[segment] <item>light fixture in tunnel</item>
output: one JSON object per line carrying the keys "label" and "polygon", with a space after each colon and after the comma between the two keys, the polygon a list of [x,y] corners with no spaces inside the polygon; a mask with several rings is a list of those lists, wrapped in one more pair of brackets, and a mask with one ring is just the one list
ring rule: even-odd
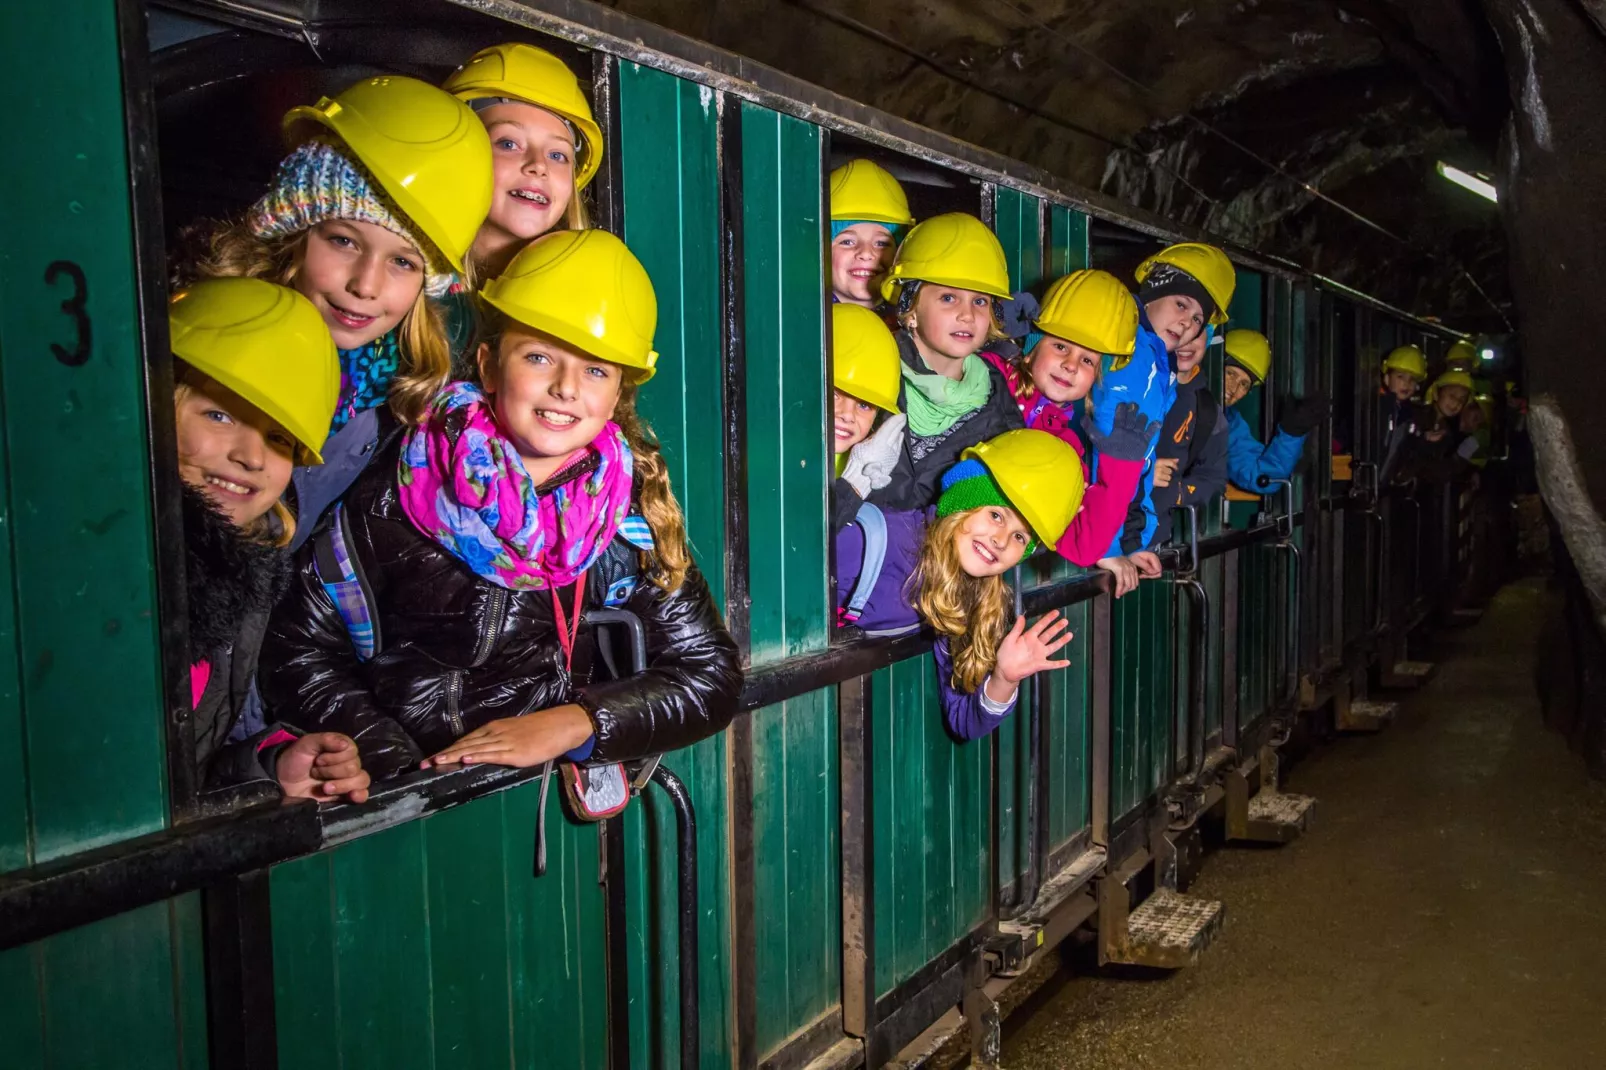
{"label": "light fixture in tunnel", "polygon": [[1480,355],[1482,360],[1487,361],[1491,361],[1495,359],[1496,355],[1496,351],[1492,348],[1486,348],[1488,347],[1482,349]]}
{"label": "light fixture in tunnel", "polygon": [[1444,178],[1493,202],[1498,200],[1496,188],[1488,179],[1459,169],[1442,161],[1437,161],[1436,171]]}

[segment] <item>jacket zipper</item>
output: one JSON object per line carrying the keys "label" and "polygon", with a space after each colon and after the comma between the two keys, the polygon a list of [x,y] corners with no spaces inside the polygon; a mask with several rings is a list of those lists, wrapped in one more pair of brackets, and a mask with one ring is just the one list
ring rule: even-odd
{"label": "jacket zipper", "polygon": [[[491,591],[491,606],[469,667],[480,667],[488,658],[502,625],[507,603],[507,590],[496,585]],[[463,686],[464,670],[453,670],[447,681],[446,694],[447,717],[455,737],[460,737],[466,732],[460,709],[460,699]]]}

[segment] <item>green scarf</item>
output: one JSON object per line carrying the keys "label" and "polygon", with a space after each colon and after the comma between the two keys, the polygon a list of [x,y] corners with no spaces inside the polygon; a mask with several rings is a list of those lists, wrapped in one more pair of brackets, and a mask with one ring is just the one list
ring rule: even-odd
{"label": "green scarf", "polygon": [[979,356],[972,354],[963,361],[963,377],[957,381],[935,373],[914,371],[907,362],[901,362],[901,371],[908,388],[904,393],[910,434],[921,437],[929,437],[943,434],[961,418],[985,404],[990,396],[991,380],[988,364]]}

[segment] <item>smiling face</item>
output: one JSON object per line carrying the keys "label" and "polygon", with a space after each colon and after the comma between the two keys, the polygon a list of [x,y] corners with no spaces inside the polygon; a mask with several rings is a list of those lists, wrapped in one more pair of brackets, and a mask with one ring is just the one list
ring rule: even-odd
{"label": "smiling face", "polygon": [[1446,418],[1453,418],[1458,416],[1466,406],[1470,398],[1470,392],[1464,387],[1457,385],[1439,387],[1435,392],[1435,404],[1439,412]]}
{"label": "smiling face", "polygon": [[880,223],[861,222],[845,228],[830,244],[832,290],[839,301],[872,308],[881,283],[894,258],[896,246],[891,230]]}
{"label": "smiling face", "polygon": [[624,384],[622,367],[591,357],[555,339],[518,324],[509,324],[495,349],[482,343],[477,357],[485,392],[491,396],[499,430],[513,443],[532,478],[539,484],[557,472],[568,457],[591,443],[613,416]]}
{"label": "smiling face", "polygon": [[978,578],[1002,575],[1020,562],[1033,538],[1019,514],[1013,509],[995,505],[975,508],[965,515],[955,532],[955,551],[961,567],[966,574]]}
{"label": "smiling face", "polygon": [[562,221],[574,196],[576,145],[570,127],[554,113],[524,102],[506,102],[489,107],[478,113],[492,142],[495,188],[491,209],[476,242],[501,247],[511,243],[525,243],[550,231]]}
{"label": "smiling face", "polygon": [[1230,407],[1245,397],[1254,384],[1250,375],[1244,370],[1238,366],[1229,364],[1225,370],[1224,377],[1224,402],[1226,406]]}
{"label": "smiling face", "polygon": [[855,445],[867,437],[874,423],[878,409],[874,406],[839,390],[834,390],[834,403],[833,445],[836,454],[846,453]]}
{"label": "smiling face", "polygon": [[298,445],[290,433],[252,404],[216,382],[197,376],[190,376],[175,391],[178,466],[181,479],[220,507],[236,527],[245,529],[266,514],[281,497],[290,481]]}
{"label": "smiling face", "polygon": [[1409,372],[1399,369],[1391,369],[1386,373],[1385,380],[1386,387],[1400,402],[1408,401],[1415,393],[1418,387],[1418,379]]}
{"label": "smiling face", "polygon": [[323,316],[339,349],[355,349],[375,341],[396,327],[415,304],[425,283],[425,260],[419,249],[406,239],[376,224],[336,219],[317,223],[308,233],[294,281],[294,287],[313,302]]}
{"label": "smiling face", "polygon": [[1192,373],[1201,363],[1207,349],[1205,332],[1201,331],[1190,340],[1181,344],[1175,351],[1176,363],[1179,375],[1185,382],[1191,379]]}
{"label": "smiling face", "polygon": [[1033,383],[1039,393],[1056,403],[1065,404],[1081,400],[1087,396],[1098,378],[1102,355],[1081,345],[1046,334],[1031,352],[1030,372]]}
{"label": "smiling face", "polygon": [[961,374],[960,361],[978,351],[985,342],[992,324],[992,298],[986,294],[928,283],[920,287],[913,309],[905,322],[912,330],[917,349],[932,371],[956,378]]}
{"label": "smiling face", "polygon": [[1151,327],[1164,343],[1167,352],[1174,353],[1183,344],[1193,339],[1201,332],[1204,325],[1204,311],[1198,300],[1184,294],[1169,294],[1145,304],[1145,310]]}

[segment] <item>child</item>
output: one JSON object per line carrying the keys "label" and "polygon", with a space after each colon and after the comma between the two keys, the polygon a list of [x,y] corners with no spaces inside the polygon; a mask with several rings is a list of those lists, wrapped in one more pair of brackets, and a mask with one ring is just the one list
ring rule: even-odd
{"label": "child", "polygon": [[185,536],[189,650],[197,783],[211,789],[272,780],[287,797],[365,801],[369,780],[352,739],[334,732],[302,734],[281,724],[265,724],[254,676],[268,613],[291,571],[286,545],[296,521],[281,500],[297,460],[316,464],[340,380],[333,342],[316,307],[296,292],[264,281],[240,278],[207,280],[175,294],[170,305],[170,340],[176,363],[176,429]]}
{"label": "child", "polygon": [[829,177],[831,226],[830,265],[833,303],[850,303],[872,310],[883,308],[879,294],[888,269],[892,266],[900,231],[914,223],[903,188],[891,174],[871,160],[855,159],[832,171]]}
{"label": "child", "polygon": [[1479,360],[1477,352],[1471,344],[1464,339],[1459,339],[1448,347],[1445,357],[1446,369],[1463,371],[1471,375],[1475,370]]}
{"label": "child", "polygon": [[974,216],[952,212],[915,225],[899,250],[880,292],[896,306],[903,381],[899,406],[908,418],[901,454],[888,485],[872,492],[869,499],[882,508],[901,511],[923,509],[935,502],[939,479],[967,447],[1024,424],[1003,376],[977,354],[990,339],[998,337],[993,300],[1009,298],[1007,268],[1002,247],[991,231]]}
{"label": "child", "polygon": [[[478,348],[481,386],[459,381],[441,391],[419,424],[389,446],[355,485],[330,525],[330,557],[304,555],[291,596],[276,611],[263,654],[263,689],[271,707],[299,706],[354,736],[373,775],[383,779],[426,764],[483,763],[528,767],[565,755],[576,761],[615,762],[679,748],[723,729],[734,711],[741,684],[739,656],[687,548],[684,525],[660,451],[636,412],[636,391],[654,374],[656,302],[646,271],[619,239],[602,230],[558,231],[532,242],[483,292],[495,334]],[[579,627],[586,606],[622,606],[645,625],[647,669],[624,680],[590,682],[594,640]],[[329,591],[349,603],[347,583],[357,583],[367,614],[348,622]]]}
{"label": "child", "polygon": [[484,128],[465,104],[432,86],[400,75],[363,80],[314,107],[295,107],[285,116],[285,131],[294,150],[280,164],[270,189],[243,218],[220,228],[211,238],[209,255],[196,267],[202,277],[251,276],[293,286],[318,307],[340,352],[341,391],[322,451],[326,465],[299,468],[294,479],[300,519],[298,544],[364,468],[394,423],[415,424],[449,376],[451,355],[438,310],[430,302],[446,294],[490,207],[492,182],[491,147]]}
{"label": "child", "polygon": [[905,417],[897,411],[901,364],[897,344],[888,328],[875,313],[859,305],[839,303],[832,306],[833,414],[832,438],[838,480],[833,492],[833,532],[852,522],[865,497],[888,482],[901,452]]}
{"label": "child", "polygon": [[[1076,428],[1079,409],[1097,383],[1103,363],[1112,358],[1129,357],[1136,343],[1139,313],[1126,288],[1113,276],[1103,271],[1083,270],[1061,278],[1049,287],[1032,321],[1023,354],[1000,342],[982,354],[1007,380],[1027,427],[1052,432],[1075,449],[1087,484],[1092,460]],[[1087,432],[1100,458],[1098,477],[1087,488],[1081,506],[1055,547],[1061,556],[1084,568],[1097,565],[1128,514],[1158,422],[1146,427],[1134,404],[1126,403],[1108,435],[1090,425]]]}
{"label": "child", "polygon": [[1407,453],[1406,443],[1417,431],[1417,414],[1413,399],[1421,382],[1427,377],[1426,357],[1416,345],[1404,345],[1391,350],[1382,363],[1383,388],[1380,397],[1380,425],[1383,431],[1382,455],[1384,460],[1378,476],[1382,484],[1390,483]]}
{"label": "child", "polygon": [[[1228,413],[1228,476],[1235,485],[1253,494],[1267,490],[1262,480],[1289,479],[1302,455],[1305,437],[1320,424],[1327,411],[1326,395],[1319,392],[1305,399],[1290,399],[1285,403],[1280,428],[1270,444],[1262,445],[1240,413],[1234,410]],[[1264,335],[1256,331],[1241,329],[1228,332],[1225,341],[1227,364],[1224,377],[1225,403],[1230,409],[1245,397],[1250,390],[1264,382],[1271,365],[1270,344]]]}
{"label": "child", "polygon": [[574,73],[556,56],[531,44],[511,43],[482,49],[449,77],[441,87],[474,110],[489,135],[493,153],[495,193],[468,255],[470,274],[480,280],[498,276],[526,244],[560,226],[573,230],[586,229],[589,220],[581,194],[600,168],[604,145],[602,132]]}
{"label": "child", "polygon": [[[965,458],[942,477],[943,492],[935,508],[887,513],[867,504],[861,522],[844,530],[837,538],[837,596],[840,626],[855,624],[874,636],[914,632],[923,618],[940,636],[934,648],[946,724],[952,734],[964,741],[986,735],[1012,710],[1019,682],[1039,670],[1065,664],[1046,660],[1071,639],[1057,613],[1049,613],[1028,630],[1022,618],[1009,627],[1010,597],[1003,576],[1033,552],[1039,541],[1057,543],[1082,501],[1081,463],[1074,448],[1051,433],[1017,429],[966,451]],[[878,551],[870,553],[872,529],[881,531]]]}
{"label": "child", "polygon": [[[1225,410],[1208,389],[1201,365],[1211,342],[1212,328],[1208,328],[1178,348],[1175,355],[1177,371],[1176,400],[1168,411],[1157,446],[1151,503],[1157,518],[1178,507],[1201,506],[1221,495],[1227,484],[1228,423]],[[1144,511],[1136,501],[1128,513],[1122,546],[1129,554],[1143,549],[1138,543],[1144,520]]]}
{"label": "child", "polygon": [[[1231,262],[1219,248],[1197,243],[1184,243],[1170,246],[1142,262],[1135,273],[1140,321],[1135,349],[1130,361],[1114,361],[1092,393],[1091,425],[1106,433],[1113,428],[1116,409],[1122,403],[1135,402],[1144,420],[1162,422],[1175,401],[1175,368],[1172,356],[1180,346],[1202,333],[1206,325],[1224,325],[1237,280]],[[1160,575],[1159,558],[1150,550],[1160,530],[1151,497],[1153,488],[1153,448],[1151,443],[1136,498],[1144,515],[1134,541],[1141,548],[1128,557],[1146,579]],[[1104,557],[1123,557],[1122,532],[1116,532]]]}

